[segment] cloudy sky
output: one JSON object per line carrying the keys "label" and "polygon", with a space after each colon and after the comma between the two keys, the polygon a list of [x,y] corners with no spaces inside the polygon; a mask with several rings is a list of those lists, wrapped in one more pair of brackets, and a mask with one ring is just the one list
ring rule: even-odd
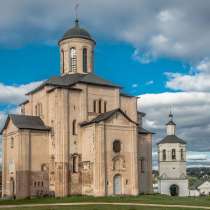
{"label": "cloudy sky", "polygon": [[[154,160],[156,156],[156,144],[165,134],[165,124],[168,119],[168,114],[171,106],[174,113],[174,119],[177,124],[177,135],[188,142],[188,165],[210,165],[210,58],[210,25],[210,0],[175,0],[171,1],[163,0],[134,0],[128,1],[114,0],[80,0],[79,15],[81,25],[88,29],[97,42],[95,54],[95,72],[106,78],[124,86],[126,92],[140,97],[139,102],[139,109],[147,114],[145,121],[145,127],[155,132],[154,139]],[[74,8],[77,0],[6,0],[0,0],[1,5],[0,10],[0,73],[0,128],[9,112],[17,112],[16,105],[25,99],[24,93],[37,86],[41,81],[59,73],[59,55],[57,42],[68,28],[72,26],[75,17]]]}

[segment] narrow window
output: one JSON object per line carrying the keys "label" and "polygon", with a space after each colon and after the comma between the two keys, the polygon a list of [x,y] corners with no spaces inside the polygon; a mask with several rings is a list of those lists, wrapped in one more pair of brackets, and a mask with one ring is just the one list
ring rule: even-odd
{"label": "narrow window", "polygon": [[36,187],[36,180],[34,183],[34,187]]}
{"label": "narrow window", "polygon": [[43,185],[43,180],[41,183],[42,188],[44,184]]}
{"label": "narrow window", "polygon": [[96,100],[94,100],[93,103],[93,112],[96,113]]}
{"label": "narrow window", "polygon": [[176,160],[176,150],[174,149],[172,149],[172,160]]}
{"label": "narrow window", "polygon": [[76,49],[75,48],[71,48],[70,51],[70,72],[76,72],[77,68],[77,62]]}
{"label": "narrow window", "polygon": [[100,98],[99,103],[99,113],[102,113],[102,100]]}
{"label": "narrow window", "polygon": [[78,171],[78,157],[79,156],[75,155],[73,157],[73,173],[77,173]]}
{"label": "narrow window", "polygon": [[38,108],[36,104],[35,107],[35,115],[38,116]]}
{"label": "narrow window", "polygon": [[141,160],[141,165],[140,163],[141,167],[141,173],[144,173],[144,158],[141,158],[140,162]]}
{"label": "narrow window", "polygon": [[182,148],[181,151],[181,160],[184,160],[184,152]]}
{"label": "narrow window", "polygon": [[107,112],[107,102],[105,100],[104,105],[104,112]]}
{"label": "narrow window", "polygon": [[62,60],[61,65],[62,73],[64,73],[65,63],[64,52],[63,48],[61,51],[61,62]]}
{"label": "narrow window", "polygon": [[72,134],[75,135],[76,135],[76,120],[73,120],[72,127]]}
{"label": "narrow window", "polygon": [[87,49],[85,48],[83,48],[83,72],[86,73],[87,73]]}
{"label": "narrow window", "polygon": [[163,155],[162,158],[164,162],[166,159],[166,150],[164,149],[162,155]]}
{"label": "narrow window", "polygon": [[12,136],[10,142],[10,147],[11,149],[14,148],[14,138]]}

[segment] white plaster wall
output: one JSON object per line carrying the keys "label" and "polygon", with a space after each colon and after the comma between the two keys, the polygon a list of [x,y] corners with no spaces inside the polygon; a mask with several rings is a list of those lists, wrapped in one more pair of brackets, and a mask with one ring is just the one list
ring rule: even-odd
{"label": "white plaster wall", "polygon": [[158,182],[158,186],[159,190],[158,188],[160,194],[170,195],[170,186],[174,184],[178,186],[179,186],[179,196],[189,196],[188,184],[188,180],[186,179],[182,180],[159,180]]}

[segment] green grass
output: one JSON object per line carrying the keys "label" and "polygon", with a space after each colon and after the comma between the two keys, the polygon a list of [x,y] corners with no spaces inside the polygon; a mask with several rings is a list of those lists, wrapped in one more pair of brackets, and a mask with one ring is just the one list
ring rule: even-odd
{"label": "green grass", "polygon": [[8,200],[4,200],[0,201],[0,205],[15,204],[36,204],[41,203],[45,204],[52,203],[58,203],[79,202],[132,202],[157,204],[184,205],[191,205],[206,206],[210,206],[210,197],[187,197],[183,198],[179,197],[174,197],[159,195],[142,195],[138,196],[132,196],[112,197],[102,197],[82,196],[74,196],[62,198],[39,198],[20,200],[13,200],[15,201]]}
{"label": "green grass", "polygon": [[59,207],[37,207],[31,208],[33,207],[27,208],[13,208],[13,210],[27,210],[31,209],[38,210],[162,210],[173,210],[177,209],[182,210],[187,210],[187,208],[176,208],[158,207],[154,207],[130,206],[117,206],[101,205],[97,205],[97,202],[109,202],[134,203],[157,204],[180,205],[185,205],[206,206],[210,206],[210,197],[194,197],[196,198],[190,197],[188,198],[174,197],[159,195],[141,195],[139,196],[133,196],[111,197],[103,197],[81,196],[74,196],[62,198],[39,198],[20,200],[4,200],[0,201],[0,205],[5,205],[10,204],[8,205],[27,204],[42,204],[63,203],[86,202],[96,202],[96,205],[86,206],[81,206]]}
{"label": "green grass", "polygon": [[[191,210],[193,209],[185,208],[174,208],[150,207],[142,207],[124,206],[119,206],[101,205],[91,205],[89,206],[81,206],[63,207],[46,207],[38,208],[40,207],[30,208],[20,208],[6,209],[9,210]],[[200,209],[195,209],[198,210],[202,210]]]}

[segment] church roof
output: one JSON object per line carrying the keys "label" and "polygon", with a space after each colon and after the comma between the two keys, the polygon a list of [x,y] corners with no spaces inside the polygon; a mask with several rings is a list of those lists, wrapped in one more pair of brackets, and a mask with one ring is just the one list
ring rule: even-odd
{"label": "church roof", "polygon": [[166,125],[175,125],[177,124],[172,121],[174,120],[170,120],[167,124],[166,122]]}
{"label": "church roof", "polygon": [[59,42],[59,43],[64,40],[72,38],[81,38],[91,40],[94,42],[95,42],[88,31],[85,29],[80,27],[79,22],[79,21],[77,18],[75,21],[75,26],[66,31],[63,36]]}
{"label": "church roof", "polygon": [[174,143],[185,144],[187,143],[183,140],[179,138],[175,135],[169,135],[167,136],[159,142],[157,143],[159,144],[170,143]]}
{"label": "church roof", "polygon": [[10,119],[11,119],[13,123],[17,128],[22,129],[40,130],[49,131],[50,129],[50,127],[46,126],[45,125],[41,118],[37,116],[19,115],[14,114],[10,114],[8,117],[4,126],[0,133],[1,135],[3,131],[7,126],[8,124]]}
{"label": "church roof", "polygon": [[154,133],[147,130],[141,127],[138,128],[138,133],[141,134],[154,134]]}
{"label": "church roof", "polygon": [[52,86],[63,87],[69,87],[74,85],[78,83],[83,83],[97,85],[104,86],[121,88],[120,86],[116,85],[111,82],[100,77],[92,73],[84,74],[77,73],[73,74],[67,74],[62,76],[54,77],[51,78],[41,84],[40,86],[26,94],[30,94],[35,92],[48,85]]}
{"label": "church roof", "polygon": [[98,123],[102,121],[104,121],[108,119],[114,115],[115,113],[119,112],[131,122],[135,124],[138,124],[132,120],[119,108],[112,110],[101,114],[96,117],[93,119],[89,121],[82,122],[80,125],[83,126],[90,125],[88,124]]}

